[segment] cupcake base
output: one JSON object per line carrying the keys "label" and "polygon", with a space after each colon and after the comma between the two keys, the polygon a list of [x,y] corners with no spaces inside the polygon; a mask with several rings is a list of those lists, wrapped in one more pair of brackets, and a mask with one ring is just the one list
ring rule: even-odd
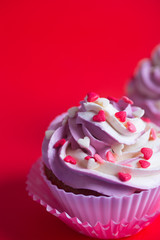
{"label": "cupcake base", "polygon": [[50,169],[48,169],[44,164],[44,172],[47,177],[48,180],[52,182],[52,184],[57,186],[59,189],[63,189],[66,192],[71,192],[75,194],[81,194],[87,196],[91,195],[94,196],[105,196],[105,195],[98,193],[98,192],[86,189],[76,189],[71,187],[67,185],[66,185],[55,176]]}
{"label": "cupcake base", "polygon": [[[71,215],[63,206],[59,200],[59,198],[55,198],[52,189],[48,184],[52,185],[44,176],[42,170],[42,161],[40,158],[33,166],[28,175],[27,182],[27,190],[29,195],[36,201],[45,207],[47,211],[60,219],[70,227],[78,232],[86,235],[92,237],[104,239],[113,239],[131,236],[131,235],[135,234],[145,227],[149,225],[156,217],[160,212],[158,204],[155,211],[148,211],[147,210],[148,214],[141,214],[139,218],[130,216],[130,220],[126,217],[127,218],[122,217],[119,221],[115,221],[112,217],[105,225],[103,221],[98,221],[93,224],[89,221],[84,221],[75,215],[73,209]],[[115,199],[110,197],[112,204]],[[57,188],[57,191],[64,192],[64,191]],[[97,199],[104,197],[93,197]],[[148,198],[150,194],[149,193],[147,200],[152,200]],[[89,198],[87,195],[83,197]],[[79,195],[80,199],[83,196]],[[134,204],[133,208],[137,207]],[[156,194],[157,198],[160,196]],[[83,212],[83,205],[81,211]],[[90,219],[90,217],[87,218]]]}

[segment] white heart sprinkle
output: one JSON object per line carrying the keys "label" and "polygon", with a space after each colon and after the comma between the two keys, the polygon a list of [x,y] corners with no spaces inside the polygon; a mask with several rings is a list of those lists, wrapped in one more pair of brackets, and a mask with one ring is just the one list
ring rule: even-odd
{"label": "white heart sprinkle", "polygon": [[94,158],[90,158],[90,159],[86,161],[88,162],[87,167],[89,169],[95,169],[99,167],[101,165],[97,162],[96,162]]}
{"label": "white heart sprinkle", "polygon": [[137,110],[133,112],[133,114],[136,118],[137,117],[141,118],[144,114],[144,110],[140,108],[137,109]]}
{"label": "white heart sprinkle", "polygon": [[98,98],[98,100],[96,100],[96,103],[104,107],[107,107],[109,104],[109,100],[105,98]]}
{"label": "white heart sprinkle", "polygon": [[80,146],[85,148],[89,148],[90,144],[90,140],[86,135],[84,138],[80,138],[78,141],[78,143]]}
{"label": "white heart sprinkle", "polygon": [[118,155],[122,155],[122,149],[124,148],[124,144],[120,144],[118,143],[113,145],[112,144],[111,148],[114,152],[115,153]]}
{"label": "white heart sprinkle", "polygon": [[78,110],[78,107],[73,107],[69,109],[68,110],[68,114],[70,118],[74,118]]}
{"label": "white heart sprinkle", "polygon": [[53,134],[54,132],[54,130],[46,130],[45,132],[45,136],[47,140],[49,140]]}

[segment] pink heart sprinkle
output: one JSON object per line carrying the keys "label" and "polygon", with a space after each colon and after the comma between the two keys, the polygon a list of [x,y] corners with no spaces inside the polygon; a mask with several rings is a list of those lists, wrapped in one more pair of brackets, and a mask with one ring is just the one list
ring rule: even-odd
{"label": "pink heart sprinkle", "polygon": [[87,100],[88,102],[92,102],[96,101],[99,97],[99,95],[93,92],[89,92],[87,95]]}
{"label": "pink heart sprinkle", "polygon": [[121,123],[122,122],[125,122],[126,121],[126,117],[127,115],[125,111],[120,111],[115,113],[115,117],[119,119]]}
{"label": "pink heart sprinkle", "polygon": [[71,156],[69,155],[65,157],[64,160],[64,161],[75,165],[76,163],[76,159],[75,159]]}
{"label": "pink heart sprinkle", "polygon": [[128,173],[119,172],[118,175],[118,176],[120,180],[126,182],[124,181],[129,181],[131,179],[131,175]]}
{"label": "pink heart sprinkle", "polygon": [[94,157],[95,161],[101,164],[105,162],[104,161],[99,154],[95,154]]}
{"label": "pink heart sprinkle", "polygon": [[65,139],[61,139],[55,143],[53,147],[56,148],[63,146],[66,141]]}
{"label": "pink heart sprinkle", "polygon": [[86,155],[85,160],[88,160],[93,157],[91,156],[87,156]]}
{"label": "pink heart sprinkle", "polygon": [[108,151],[106,154],[107,161],[114,163],[116,162],[114,161],[116,161],[114,156],[111,151]]}
{"label": "pink heart sprinkle", "polygon": [[141,149],[141,153],[145,154],[144,155],[144,157],[146,160],[150,159],[153,154],[153,150],[150,148],[143,148]]}
{"label": "pink heart sprinkle", "polygon": [[142,168],[148,168],[150,166],[150,162],[149,162],[145,160],[139,160],[139,164],[140,164]]}
{"label": "pink heart sprinkle", "polygon": [[118,102],[119,100],[120,99],[110,96],[108,96],[107,99],[111,101]]}
{"label": "pink heart sprinkle", "polygon": [[132,132],[136,132],[136,128],[134,124],[129,121],[127,123],[127,127],[128,131]]}
{"label": "pink heart sprinkle", "polygon": [[148,118],[142,117],[141,119],[145,122],[150,123],[152,121]]}
{"label": "pink heart sprinkle", "polygon": [[97,122],[101,122],[106,121],[106,119],[105,112],[102,110],[100,110],[97,115],[94,115],[93,117],[93,121]]}
{"label": "pink heart sprinkle", "polygon": [[154,129],[152,127],[150,131],[150,136],[149,140],[155,140],[156,138],[156,133]]}
{"label": "pink heart sprinkle", "polygon": [[133,103],[133,101],[126,96],[123,96],[122,98],[124,101],[125,102],[132,105]]}

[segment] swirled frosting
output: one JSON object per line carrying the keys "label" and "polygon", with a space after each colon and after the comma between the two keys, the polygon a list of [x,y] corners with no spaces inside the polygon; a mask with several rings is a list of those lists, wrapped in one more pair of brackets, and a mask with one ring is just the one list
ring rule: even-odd
{"label": "swirled frosting", "polygon": [[67,185],[77,189],[89,189],[108,196],[117,196],[128,195],[138,190],[153,188],[160,184],[160,140],[158,130],[153,124],[145,122],[141,118],[145,112],[140,108],[133,105],[131,100],[125,97],[119,100],[112,98],[100,98],[98,95],[89,102],[89,93],[86,98],[80,102],[80,106],[72,108],[52,121],[45,135],[42,147],[43,162],[53,173],[57,178]]}
{"label": "swirled frosting", "polygon": [[138,65],[133,78],[129,84],[127,89],[128,95],[131,99],[133,99],[136,105],[142,107],[145,111],[145,116],[149,118],[156,124],[160,127],[160,45],[158,45],[153,51],[150,59],[145,59],[141,61]]}

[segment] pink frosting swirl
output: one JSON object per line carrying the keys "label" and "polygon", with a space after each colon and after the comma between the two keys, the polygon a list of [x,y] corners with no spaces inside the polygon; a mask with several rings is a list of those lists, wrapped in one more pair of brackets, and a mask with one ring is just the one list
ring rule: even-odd
{"label": "pink frosting swirl", "polygon": [[138,107],[132,106],[132,101],[125,96],[117,102],[96,96],[92,92],[91,98],[87,97],[81,102],[79,107],[74,107],[68,110],[68,112],[59,116],[50,124],[43,142],[42,149],[42,153],[44,164],[54,173],[56,177],[67,185],[79,189],[90,189],[108,196],[119,196],[131,194],[138,189],[146,189],[155,187],[160,184],[160,164],[156,161],[160,154],[159,148],[160,144],[160,140],[156,129],[154,130],[152,124],[144,122],[141,118],[143,115],[144,111]]}

